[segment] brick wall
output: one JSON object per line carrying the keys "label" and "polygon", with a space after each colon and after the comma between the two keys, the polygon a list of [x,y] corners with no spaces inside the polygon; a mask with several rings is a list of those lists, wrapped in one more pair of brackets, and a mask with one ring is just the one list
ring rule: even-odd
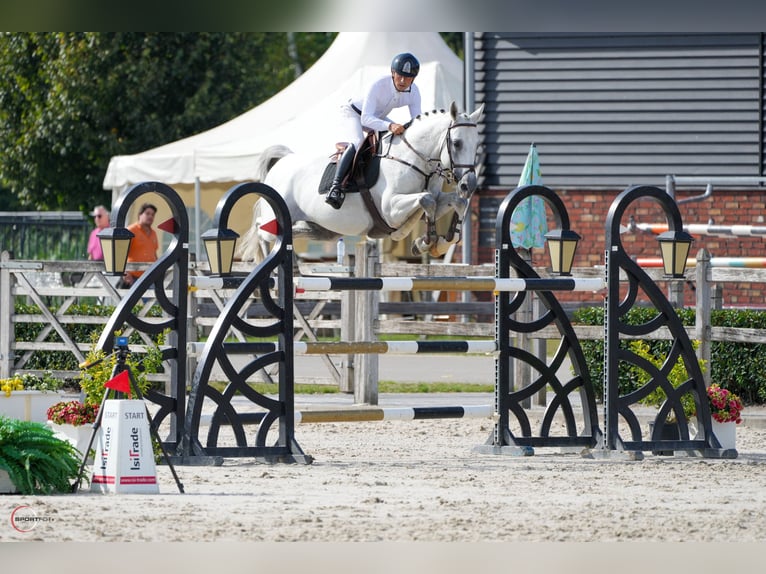
{"label": "brick wall", "polygon": [[[621,191],[557,191],[568,211],[571,228],[582,237],[578,247],[574,265],[580,267],[604,266],[606,217],[613,201]],[[766,190],[723,190],[715,189],[711,198],[679,205],[684,225],[713,223],[721,225],[741,225],[766,226]],[[714,257],[766,257],[766,244],[761,237],[737,236],[695,236],[689,256],[694,257],[701,248],[705,248]],[[477,194],[479,198],[472,203],[474,263],[494,262],[494,231],[489,229],[486,214],[488,205],[504,197],[508,192],[484,191]],[[766,307],[762,284],[728,284],[723,285],[723,302],[725,306],[750,307]],[[628,255],[636,257],[660,257],[659,245],[654,234],[636,231],[624,233],[620,238]],[[660,205],[652,199],[641,199],[630,204],[626,210],[621,224],[628,226],[631,215],[639,223],[668,223]],[[586,304],[600,305],[604,300],[596,294],[585,292],[560,294],[559,300],[563,302],[581,301]],[[533,249],[533,265],[538,266],[549,266],[547,250]],[[699,195],[705,190],[696,188],[692,191],[676,190],[677,200]],[[684,304],[688,306],[695,304],[691,285],[687,285]],[[479,220],[481,202],[485,202],[485,221],[482,229]],[[486,236],[479,242],[479,233],[493,235],[490,242]],[[549,229],[555,224],[549,218]]]}

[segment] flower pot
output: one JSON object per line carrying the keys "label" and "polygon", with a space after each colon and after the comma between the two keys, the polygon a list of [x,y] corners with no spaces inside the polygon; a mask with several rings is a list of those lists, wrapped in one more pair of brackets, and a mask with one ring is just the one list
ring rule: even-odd
{"label": "flower pot", "polygon": [[[662,425],[660,440],[680,440],[680,430],[677,422],[666,422]],[[653,455],[664,456],[674,456],[674,450],[658,450],[652,452]],[[654,422],[649,422],[649,431],[650,441],[653,434],[654,428]]]}
{"label": "flower pot", "polygon": [[23,391],[13,391],[9,397],[0,392],[0,414],[9,418],[30,421],[45,423],[47,420],[47,409],[60,401],[70,398],[77,398],[74,395],[55,391],[44,391],[27,390]]}
{"label": "flower pot", "polygon": [[84,455],[89,443],[93,430],[93,426],[89,424],[77,426],[69,424],[58,424],[48,420],[47,424],[54,432],[55,436],[63,440],[67,440],[79,451],[81,456]]}
{"label": "flower pot", "polygon": [[8,472],[0,468],[0,494],[12,494],[17,492],[17,489],[13,482],[10,479]]}
{"label": "flower pot", "polygon": [[722,423],[712,419],[711,419],[712,431],[717,438],[723,449],[736,449],[736,429],[737,425],[734,421]]}

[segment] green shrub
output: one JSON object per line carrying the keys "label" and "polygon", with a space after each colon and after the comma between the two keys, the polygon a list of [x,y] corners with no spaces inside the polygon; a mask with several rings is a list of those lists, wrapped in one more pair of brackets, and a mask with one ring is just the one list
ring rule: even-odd
{"label": "green shrub", "polygon": [[[28,369],[59,371],[75,371],[79,369],[79,361],[73,353],[68,351],[33,351],[23,368]],[[98,338],[104,329],[104,324],[72,323],[67,323],[62,325],[72,340],[79,343],[92,342]],[[110,317],[116,307],[103,305],[82,303],[72,305],[66,310],[65,315]],[[16,341],[34,342],[48,324],[46,322],[32,323],[14,322],[14,336]],[[35,305],[16,303],[14,310],[15,314],[41,315],[42,311]],[[51,329],[44,338],[44,342],[63,342],[56,329]],[[161,316],[162,312],[159,306],[155,305],[148,312],[148,317],[156,317]],[[130,338],[130,344],[143,344],[140,334],[134,332]],[[57,308],[52,306],[48,309],[53,313],[57,313]],[[133,310],[137,315],[141,309],[140,305]]]}
{"label": "green shrub", "polygon": [[0,468],[8,472],[10,480],[22,494],[46,494],[70,492],[71,482],[77,477],[80,462],[79,453],[71,443],[55,437],[52,430],[42,423],[12,419],[0,416]]}
{"label": "green shrub", "polygon": [[[84,403],[100,405],[105,391],[104,383],[111,379],[117,360],[117,355],[113,353],[108,355],[103,350],[97,349],[94,343],[86,358],[86,363],[94,365],[82,371],[80,386],[85,396]],[[125,362],[130,368],[136,383],[144,396],[151,387],[153,383],[148,379],[147,374],[160,372],[162,368],[162,352],[159,347],[164,341],[166,333],[162,333],[157,338],[157,344],[149,347],[146,353],[129,353]]]}
{"label": "green shrub", "polygon": [[[711,359],[709,367],[714,382],[740,396],[745,404],[766,404],[766,344],[714,341],[711,345]],[[766,312],[754,310],[714,310],[711,314],[712,326],[761,329],[766,330]],[[604,359],[604,340],[582,340],[581,344],[597,398],[603,401]],[[631,369],[622,363],[618,372],[618,385],[620,396],[641,387],[638,369]],[[572,318],[573,324],[603,325],[604,309],[600,307],[586,307],[574,311]],[[658,313],[654,308],[634,307],[629,310],[624,319],[626,323],[634,325],[646,322]],[[666,356],[672,342],[661,340],[645,340],[654,356]],[[678,309],[677,314],[686,327],[695,325],[695,309]],[[630,340],[624,339],[620,341],[620,348],[629,348]]]}

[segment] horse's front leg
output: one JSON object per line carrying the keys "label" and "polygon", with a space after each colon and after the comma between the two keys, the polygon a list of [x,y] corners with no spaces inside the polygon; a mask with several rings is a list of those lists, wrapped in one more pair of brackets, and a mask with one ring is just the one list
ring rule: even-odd
{"label": "horse's front leg", "polygon": [[424,214],[427,222],[427,231],[425,235],[414,240],[412,247],[412,254],[417,255],[428,251],[430,245],[434,243],[437,239],[436,226],[436,218],[437,202],[433,195],[428,192],[416,194],[417,202],[413,208],[413,202],[398,202],[398,206],[403,210],[405,204],[411,209],[411,213],[404,223],[398,229],[396,233],[390,235],[393,240],[400,240],[407,236]]}

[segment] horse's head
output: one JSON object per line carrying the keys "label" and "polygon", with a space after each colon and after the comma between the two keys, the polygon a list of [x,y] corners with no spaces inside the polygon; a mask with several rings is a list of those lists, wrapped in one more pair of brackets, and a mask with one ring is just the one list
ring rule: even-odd
{"label": "horse's head", "polygon": [[457,189],[461,197],[467,198],[474,192],[477,186],[476,168],[477,154],[479,139],[478,122],[483,112],[483,104],[471,114],[459,113],[454,100],[449,108],[452,120],[447,130],[446,143],[442,151],[441,159],[442,165],[448,168],[457,183]]}

